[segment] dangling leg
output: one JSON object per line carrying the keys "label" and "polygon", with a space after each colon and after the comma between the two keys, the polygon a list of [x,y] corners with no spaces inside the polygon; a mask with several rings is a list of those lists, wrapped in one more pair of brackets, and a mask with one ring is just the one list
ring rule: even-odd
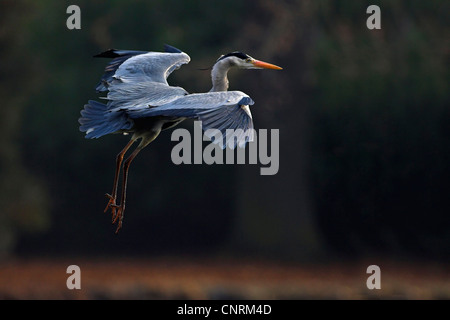
{"label": "dangling leg", "polygon": [[149,135],[144,136],[139,144],[129,157],[125,161],[123,167],[123,172],[122,189],[121,200],[120,205],[111,205],[112,208],[113,206],[116,210],[114,214],[112,224],[118,222],[117,228],[115,233],[117,234],[121,228],[124,214],[126,198],[127,181],[128,177],[128,171],[131,163],[140,151],[144,148],[158,136],[162,128],[156,128],[156,130],[149,132]]}
{"label": "dangling leg", "polygon": [[118,219],[118,223],[117,228],[115,233],[117,234],[119,230],[120,230],[122,226],[122,222],[125,208],[126,194],[127,182],[128,176],[128,172],[130,165],[133,160],[137,155],[143,148],[140,144],[133,152],[125,161],[123,167],[123,174],[122,189],[121,200],[120,205],[114,205],[114,207],[117,211],[114,216],[112,221],[113,225]]}
{"label": "dangling leg", "polygon": [[116,203],[117,191],[119,174],[121,165],[125,154],[132,145],[136,140],[137,139],[132,138],[118,155],[117,154],[116,161],[116,165],[115,176],[113,184],[113,189],[111,194],[106,193],[106,195],[109,199],[109,200],[106,207],[103,212],[105,212],[109,209],[111,209],[113,218],[114,220],[116,207],[115,208]]}

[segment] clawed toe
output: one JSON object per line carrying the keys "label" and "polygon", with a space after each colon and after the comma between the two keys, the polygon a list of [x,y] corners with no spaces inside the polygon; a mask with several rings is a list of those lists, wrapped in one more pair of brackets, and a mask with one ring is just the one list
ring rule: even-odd
{"label": "clawed toe", "polygon": [[117,228],[115,232],[117,234],[121,228],[122,226],[123,215],[124,211],[124,207],[122,206],[115,205],[114,207],[115,211],[115,214],[112,220],[112,224],[115,224],[117,221]]}
{"label": "clawed toe", "polygon": [[122,219],[120,219],[118,223],[117,228],[115,232],[115,234],[118,234],[119,231],[122,227]]}
{"label": "clawed toe", "polygon": [[112,224],[114,224],[118,222],[117,228],[115,232],[117,234],[120,229],[121,229],[122,225],[123,215],[124,209],[125,209],[123,205],[119,205],[115,204],[115,199],[111,196],[108,194],[106,194],[110,199],[105,210],[105,212],[109,209],[111,209],[112,217]]}
{"label": "clawed toe", "polygon": [[110,205],[113,215],[112,213],[112,222],[113,224],[116,223],[117,220],[122,214],[123,209],[119,205],[113,204],[114,205]]}
{"label": "clawed toe", "polygon": [[113,209],[116,205],[116,197],[113,196],[107,193],[106,192],[105,196],[110,199],[109,200],[104,210],[105,213],[111,208],[112,211]]}

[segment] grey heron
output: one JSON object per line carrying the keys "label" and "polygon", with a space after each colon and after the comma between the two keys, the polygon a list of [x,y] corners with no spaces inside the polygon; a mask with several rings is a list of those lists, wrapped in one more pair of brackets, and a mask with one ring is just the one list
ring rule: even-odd
{"label": "grey heron", "polygon": [[[99,93],[106,92],[105,104],[90,99],[82,111],[79,120],[81,131],[86,133],[85,138],[89,139],[96,138],[112,133],[131,134],[131,139],[116,157],[115,175],[111,194],[106,194],[108,202],[104,211],[111,210],[113,224],[117,222],[116,234],[121,229],[125,207],[128,172],[131,163],[138,153],[158,136],[161,131],[171,128],[187,118],[202,120],[202,130],[212,129],[221,130],[223,139],[213,140],[224,149],[227,145],[234,149],[239,143],[240,147],[252,138],[248,135],[242,134],[229,141],[225,133],[227,129],[241,129],[243,133],[253,128],[252,118],[249,107],[254,102],[248,95],[240,91],[228,91],[228,81],[227,74],[230,68],[255,69],[270,69],[279,70],[283,68],[272,64],[257,60],[244,53],[236,51],[220,56],[212,68],[212,87],[209,92],[189,94],[184,88],[168,85],[167,78],[173,71],[190,62],[190,57],[185,53],[171,46],[165,45],[165,52],[154,52],[110,49],[95,56],[114,59],[105,67],[105,72],[96,88]],[[120,204],[116,204],[120,171],[122,166],[122,183]],[[140,143],[123,163],[124,157],[129,148],[140,138]]]}

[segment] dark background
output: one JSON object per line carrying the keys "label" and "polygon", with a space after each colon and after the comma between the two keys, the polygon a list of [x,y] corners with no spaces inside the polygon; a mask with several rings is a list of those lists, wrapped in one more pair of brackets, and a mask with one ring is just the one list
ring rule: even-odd
{"label": "dark background", "polygon": [[[450,162],[449,55],[448,1],[209,1],[35,1],[22,0],[0,2],[0,93],[2,97],[0,179],[0,257],[5,261],[19,257],[158,257],[162,256],[251,258],[285,262],[316,263],[377,257],[411,262],[422,261],[445,264],[449,261],[450,243],[449,218]],[[210,67],[220,55],[237,50],[283,67],[282,71],[243,70],[230,72],[230,90],[242,90],[256,101],[252,109],[256,129],[280,129],[280,170],[276,176],[260,176],[259,165],[174,165],[169,157],[175,142],[170,141],[171,130],[165,131],[135,159],[130,170],[127,205],[123,229],[116,236],[108,214],[103,213],[114,175],[115,157],[127,142],[127,137],[110,135],[97,140],[86,140],[78,128],[78,114],[87,100],[99,98],[94,89],[108,60],[91,58],[109,48],[161,51],[165,42],[190,54],[191,62],[172,74],[168,81],[191,92],[207,92],[211,87],[209,71],[198,70]],[[366,9],[371,3],[381,7],[381,30],[368,30]],[[68,30],[66,7],[76,3],[81,9],[81,30]],[[192,120],[180,125],[192,131]]]}

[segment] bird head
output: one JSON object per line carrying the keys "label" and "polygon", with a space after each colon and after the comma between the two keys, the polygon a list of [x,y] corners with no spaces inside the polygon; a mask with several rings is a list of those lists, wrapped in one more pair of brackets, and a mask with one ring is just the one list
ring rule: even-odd
{"label": "bird head", "polygon": [[228,63],[230,67],[236,67],[242,69],[267,69],[282,70],[282,68],[273,64],[254,59],[254,58],[244,53],[237,51],[220,56],[216,63],[222,62],[223,63]]}

